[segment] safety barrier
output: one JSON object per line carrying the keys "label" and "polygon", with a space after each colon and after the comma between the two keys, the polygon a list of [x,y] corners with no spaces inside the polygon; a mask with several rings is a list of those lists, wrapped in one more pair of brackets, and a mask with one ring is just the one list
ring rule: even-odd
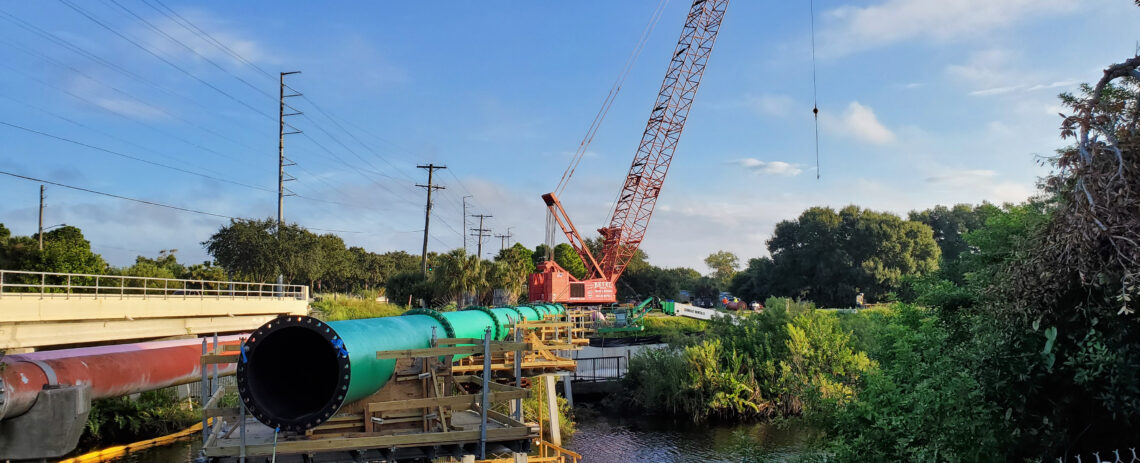
{"label": "safety barrier", "polygon": [[273,283],[257,283],[230,281],[175,279],[129,276],[0,270],[0,298],[37,296],[41,298],[104,297],[179,298],[183,299],[230,298],[239,299],[266,298],[307,300],[309,288],[304,285],[281,285]]}

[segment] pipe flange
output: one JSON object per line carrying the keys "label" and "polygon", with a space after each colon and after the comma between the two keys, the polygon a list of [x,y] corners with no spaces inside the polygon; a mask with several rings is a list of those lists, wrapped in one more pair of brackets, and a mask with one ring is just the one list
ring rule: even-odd
{"label": "pipe flange", "polygon": [[500,331],[503,329],[499,325],[497,317],[491,309],[484,306],[470,306],[461,310],[465,311],[481,311],[491,317],[493,328],[493,339],[500,340],[507,334]]}
{"label": "pipe flange", "polygon": [[[313,317],[296,315],[279,317],[259,327],[242,345],[242,350],[236,373],[239,396],[247,410],[262,423],[270,427],[286,431],[301,432],[319,425],[334,415],[344,403],[351,380],[351,366],[347,349],[339,335],[330,325]],[[251,380],[251,366],[258,362],[258,347],[269,334],[280,330],[294,328],[303,328],[322,337],[336,352],[337,373],[335,388],[328,401],[316,411],[294,419],[281,419],[268,411],[274,405],[258,403],[253,390],[269,386],[256,384],[256,380]]]}
{"label": "pipe flange", "polygon": [[406,311],[402,316],[411,315],[424,315],[432,317],[440,323],[444,328],[446,337],[452,338],[456,338],[456,331],[448,319],[443,316],[443,313],[432,309],[422,308],[417,308]]}

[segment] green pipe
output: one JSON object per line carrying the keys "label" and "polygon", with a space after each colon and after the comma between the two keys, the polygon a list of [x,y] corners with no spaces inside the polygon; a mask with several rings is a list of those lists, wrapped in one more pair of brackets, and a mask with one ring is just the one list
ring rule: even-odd
{"label": "green pipe", "polygon": [[445,325],[430,315],[413,314],[404,316],[330,322],[326,323],[312,317],[298,316],[280,317],[261,326],[247,340],[236,373],[239,395],[250,412],[264,424],[290,431],[302,431],[321,424],[338,411],[343,404],[364,398],[376,392],[392,377],[397,361],[393,359],[376,359],[376,351],[425,348],[430,347],[433,333],[438,337],[450,336]]}
{"label": "green pipe", "polygon": [[442,314],[452,325],[455,329],[454,337],[459,338],[474,338],[481,339],[485,336],[485,332],[488,327],[492,328],[492,338],[501,340],[501,336],[498,332],[498,323],[494,316],[486,312],[479,310],[462,310],[464,311],[446,312]]}
{"label": "green pipe", "polygon": [[505,322],[504,327],[508,328],[515,323],[524,319],[520,310],[515,307],[498,307],[490,309],[499,317],[500,321]]}
{"label": "green pipe", "polygon": [[517,308],[526,321],[533,321],[542,320],[542,315],[535,308],[528,306],[517,306],[516,310]]}

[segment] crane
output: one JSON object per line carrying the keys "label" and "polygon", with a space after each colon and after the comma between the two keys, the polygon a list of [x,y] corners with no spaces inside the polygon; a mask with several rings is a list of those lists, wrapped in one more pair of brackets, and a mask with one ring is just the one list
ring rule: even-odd
{"label": "crane", "polygon": [[588,274],[580,281],[551,259],[541,264],[528,280],[529,300],[579,304],[616,303],[616,282],[636,253],[644,237],[651,217],[722,22],[728,0],[695,0],[692,4],[631,166],[616,202],[609,224],[598,229],[602,240],[601,254],[595,256],[553,192],[542,196],[548,210],[586,266]]}

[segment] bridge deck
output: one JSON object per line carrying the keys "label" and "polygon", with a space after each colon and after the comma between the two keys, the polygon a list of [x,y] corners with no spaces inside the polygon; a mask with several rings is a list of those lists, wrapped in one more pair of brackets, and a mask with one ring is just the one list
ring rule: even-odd
{"label": "bridge deck", "polygon": [[10,349],[201,334],[234,332],[252,329],[281,314],[304,315],[308,309],[308,287],[301,285],[166,279],[124,276],[92,275],[0,270],[0,349]]}

